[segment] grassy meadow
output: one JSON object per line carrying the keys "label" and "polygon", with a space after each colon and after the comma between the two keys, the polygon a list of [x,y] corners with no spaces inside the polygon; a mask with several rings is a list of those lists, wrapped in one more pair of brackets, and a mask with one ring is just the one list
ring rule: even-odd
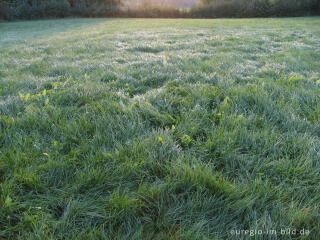
{"label": "grassy meadow", "polygon": [[[320,17],[312,18],[189,20],[181,19],[72,19],[0,23],[0,239],[210,239],[320,239],[320,175]],[[234,235],[234,230],[277,230],[279,234]],[[281,229],[309,230],[310,234],[280,234]]]}

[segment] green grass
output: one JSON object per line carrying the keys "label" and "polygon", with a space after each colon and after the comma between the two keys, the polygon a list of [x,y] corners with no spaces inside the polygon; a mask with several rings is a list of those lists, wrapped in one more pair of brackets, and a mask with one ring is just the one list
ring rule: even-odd
{"label": "green grass", "polygon": [[249,239],[249,235],[233,236],[231,230],[280,230],[285,228],[311,230],[310,235],[255,235],[252,239],[320,239],[319,203],[320,129],[320,18],[205,20],[113,19],[74,19],[0,23],[0,239],[213,239]]}

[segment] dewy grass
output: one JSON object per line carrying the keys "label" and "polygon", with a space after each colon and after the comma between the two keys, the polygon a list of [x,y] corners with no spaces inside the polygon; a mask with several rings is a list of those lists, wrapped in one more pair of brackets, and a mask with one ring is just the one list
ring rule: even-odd
{"label": "dewy grass", "polygon": [[[255,233],[254,239],[320,239],[320,221],[319,217],[320,103],[320,18],[280,19],[205,20],[115,19],[73,19],[26,22],[0,23],[0,238],[5,239],[246,239],[251,237],[244,230],[278,231],[276,235]],[[308,236],[302,233],[280,235],[282,230],[311,231]],[[242,229],[242,235],[234,235]]]}

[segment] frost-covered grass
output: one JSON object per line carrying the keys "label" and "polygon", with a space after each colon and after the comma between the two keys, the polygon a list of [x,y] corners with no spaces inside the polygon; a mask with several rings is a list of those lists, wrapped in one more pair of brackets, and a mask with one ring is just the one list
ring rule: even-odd
{"label": "frost-covered grass", "polygon": [[0,239],[247,239],[249,235],[231,236],[231,230],[259,230],[304,229],[312,232],[309,236],[289,235],[256,235],[255,239],[320,239],[319,201],[320,132],[320,18],[287,19],[195,20],[123,19],[74,19],[5,23],[0,24]]}

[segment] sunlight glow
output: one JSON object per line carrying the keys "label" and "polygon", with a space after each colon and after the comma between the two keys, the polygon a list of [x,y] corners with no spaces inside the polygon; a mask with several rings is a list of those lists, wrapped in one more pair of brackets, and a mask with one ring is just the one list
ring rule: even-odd
{"label": "sunlight glow", "polygon": [[148,7],[167,8],[190,8],[196,4],[199,3],[200,0],[123,0],[124,7],[135,9]]}

